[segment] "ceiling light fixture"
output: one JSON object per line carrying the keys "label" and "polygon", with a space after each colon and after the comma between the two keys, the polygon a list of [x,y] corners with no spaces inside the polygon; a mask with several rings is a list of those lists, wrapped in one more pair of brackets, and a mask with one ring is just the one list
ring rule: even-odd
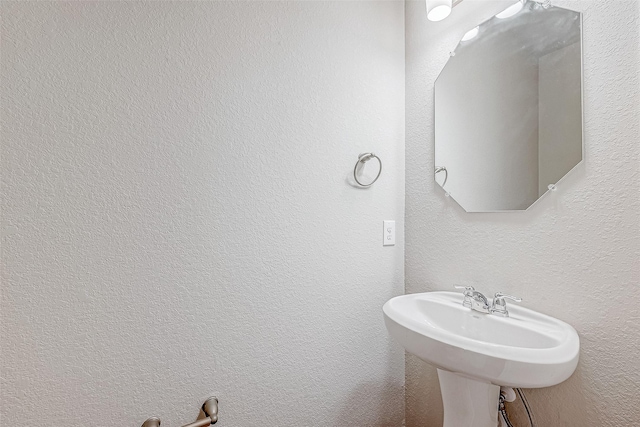
{"label": "ceiling light fixture", "polygon": [[452,0],[426,0],[427,18],[431,21],[440,21],[448,17],[451,12],[452,8]]}
{"label": "ceiling light fixture", "polygon": [[461,40],[462,41],[466,41],[470,40],[474,38],[478,35],[479,31],[479,26],[478,26],[474,28],[465,33]]}
{"label": "ceiling light fixture", "polygon": [[524,3],[522,0],[518,0],[518,2],[510,6],[501,12],[496,15],[497,18],[502,19],[508,18],[516,14],[522,10]]}

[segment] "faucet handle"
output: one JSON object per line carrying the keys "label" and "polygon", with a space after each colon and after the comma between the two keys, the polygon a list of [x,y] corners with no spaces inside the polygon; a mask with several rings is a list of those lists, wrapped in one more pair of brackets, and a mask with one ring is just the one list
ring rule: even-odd
{"label": "faucet handle", "polygon": [[463,302],[463,306],[468,308],[472,308],[472,301],[471,299],[475,290],[476,289],[472,286],[462,286],[454,285],[454,288],[459,289],[464,289],[463,293],[464,297]]}
{"label": "faucet handle", "polygon": [[492,313],[504,317],[510,317],[506,307],[506,299],[508,299],[517,302],[521,302],[522,300],[521,298],[509,295],[500,292],[496,292],[494,296],[492,305],[490,311]]}
{"label": "faucet handle", "polygon": [[475,289],[473,286],[462,286],[454,285],[454,288],[459,289],[464,289],[464,292],[462,292],[466,295],[470,295]]}
{"label": "faucet handle", "polygon": [[508,299],[512,300],[516,302],[521,302],[522,300],[521,298],[514,296],[508,295],[500,292],[496,292],[494,296],[494,300],[497,299]]}

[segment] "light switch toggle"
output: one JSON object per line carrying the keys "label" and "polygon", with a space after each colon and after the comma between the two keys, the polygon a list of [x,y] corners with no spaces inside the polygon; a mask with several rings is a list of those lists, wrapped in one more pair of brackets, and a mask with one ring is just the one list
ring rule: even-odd
{"label": "light switch toggle", "polygon": [[383,223],[383,246],[391,246],[395,245],[396,237],[396,228],[394,220],[384,220]]}

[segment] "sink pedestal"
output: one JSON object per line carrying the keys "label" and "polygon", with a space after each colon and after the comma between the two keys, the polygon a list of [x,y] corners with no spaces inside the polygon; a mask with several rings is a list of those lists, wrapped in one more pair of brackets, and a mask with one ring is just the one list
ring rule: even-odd
{"label": "sink pedestal", "polygon": [[444,408],[444,422],[443,427],[498,427],[498,406],[500,387],[486,382],[469,378],[445,370],[437,369]]}

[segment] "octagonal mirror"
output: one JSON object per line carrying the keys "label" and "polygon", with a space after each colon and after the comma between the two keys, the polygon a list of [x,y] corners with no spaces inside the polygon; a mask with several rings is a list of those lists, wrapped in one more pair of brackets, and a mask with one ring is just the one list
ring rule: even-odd
{"label": "octagonal mirror", "polygon": [[467,32],[454,51],[435,83],[435,181],[468,212],[482,212],[526,210],[581,161],[583,157],[582,112],[582,72],[581,13],[533,1],[522,1]]}

